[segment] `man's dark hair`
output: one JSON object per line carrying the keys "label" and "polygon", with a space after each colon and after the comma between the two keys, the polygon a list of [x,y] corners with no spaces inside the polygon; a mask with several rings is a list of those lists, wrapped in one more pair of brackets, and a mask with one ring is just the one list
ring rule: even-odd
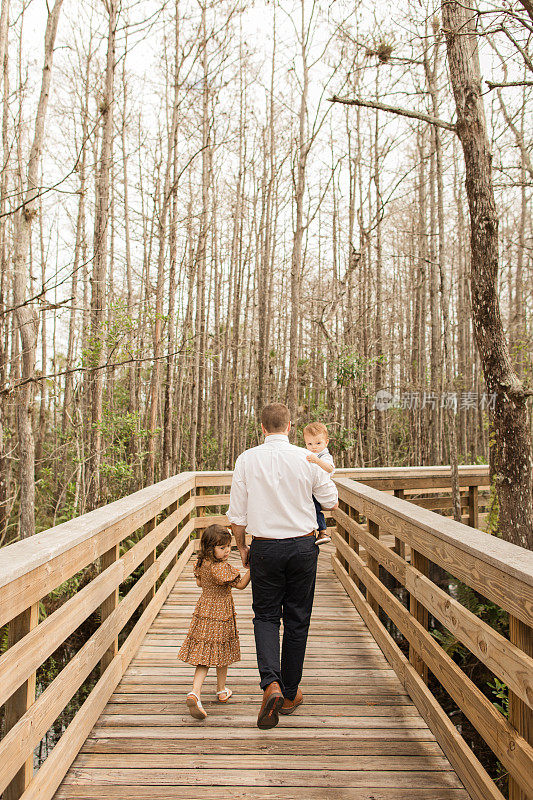
{"label": "man's dark hair", "polygon": [[273,433],[284,432],[288,427],[290,420],[290,415],[289,410],[286,405],[278,403],[273,403],[264,407],[261,414],[261,421],[265,429],[269,433]]}

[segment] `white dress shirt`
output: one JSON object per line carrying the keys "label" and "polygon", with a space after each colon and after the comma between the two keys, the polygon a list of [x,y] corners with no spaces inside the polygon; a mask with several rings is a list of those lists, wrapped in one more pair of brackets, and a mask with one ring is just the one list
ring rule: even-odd
{"label": "white dress shirt", "polygon": [[233,475],[228,516],[229,522],[246,527],[249,534],[267,538],[280,539],[305,535],[316,529],[316,513],[312,498],[313,494],[325,509],[333,507],[338,501],[337,489],[327,473],[318,466],[307,461],[308,450],[291,445],[286,435],[280,434],[267,435],[263,444],[244,452],[237,458]]}

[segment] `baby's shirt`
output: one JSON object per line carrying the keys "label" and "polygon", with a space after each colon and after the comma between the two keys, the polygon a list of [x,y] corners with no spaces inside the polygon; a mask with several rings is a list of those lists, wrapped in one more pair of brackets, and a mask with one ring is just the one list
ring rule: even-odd
{"label": "baby's shirt", "polygon": [[327,447],[323,451],[317,454],[317,456],[321,460],[322,460],[329,464],[334,468],[330,475],[330,476],[334,474],[335,468],[333,458],[329,451]]}

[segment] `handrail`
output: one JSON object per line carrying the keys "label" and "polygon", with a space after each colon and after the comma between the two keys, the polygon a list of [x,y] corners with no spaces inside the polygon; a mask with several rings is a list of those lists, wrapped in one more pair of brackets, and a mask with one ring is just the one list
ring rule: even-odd
{"label": "handrail", "polygon": [[[511,588],[508,582],[509,577],[516,577],[520,582],[520,588],[531,587],[531,594],[526,598],[522,597],[508,609],[523,615],[526,621],[533,618],[533,553],[503,540],[495,536],[491,536],[450,519],[442,517],[422,508],[414,508],[412,503],[396,497],[387,496],[372,488],[346,478],[338,478],[336,482],[339,492],[339,498],[348,502],[355,497],[363,517],[368,511],[374,521],[385,526],[388,531],[407,543],[416,545],[419,550],[466,583],[470,581],[480,584],[472,587],[477,589],[490,599],[501,605]],[[506,582],[503,586],[481,583],[476,572],[481,569],[481,564],[493,566]],[[446,553],[436,552],[436,541],[444,542],[450,549]],[[526,607],[521,605],[526,600]]]}
{"label": "handrail", "polygon": [[[232,472],[185,472],[44,532],[0,549],[0,626],[9,624],[9,648],[0,658],[0,704],[5,703],[5,735],[0,744],[0,791],[4,790],[4,800],[47,800],[51,798],[135,653],[138,646],[195,548],[195,533],[213,522],[228,523],[224,511],[230,497],[226,488],[231,485]],[[433,507],[448,507],[449,468],[431,468],[406,468],[338,470],[335,478],[342,493],[354,482],[345,476],[358,476],[385,506],[401,501],[383,493],[383,489],[402,495],[438,492],[439,497],[415,498],[405,504],[411,513],[442,519],[431,512],[414,508],[413,503],[431,502]],[[49,656],[95,611],[99,611],[100,625],[62,671],[36,699],[35,692],[36,672]],[[33,776],[32,751],[98,663],[101,677],[38,772]],[[59,586],[95,563],[99,566],[94,576],[83,588],[39,624],[39,603]],[[477,488],[488,487],[488,470],[483,467],[460,467],[460,483],[470,494],[461,498],[472,520],[477,512]],[[140,606],[142,614],[119,648],[118,635]],[[132,574],[138,579],[123,598],[119,598],[120,585]]]}
{"label": "handrail", "polygon": [[[5,800],[51,798],[122,676],[152,622],[193,552],[195,473],[181,474],[35,536],[0,549],[0,625],[8,624],[8,649],[0,658],[0,705],[5,704],[5,734],[0,744],[0,789]],[[101,624],[59,674],[36,699],[36,671],[74,631],[98,609]],[[33,750],[93,670],[99,663],[101,677],[38,772],[33,775]],[[39,624],[39,603],[65,581],[80,573],[95,562],[99,565],[98,574],[73,596]],[[143,612],[120,646],[118,637],[139,607]],[[135,572],[137,580],[121,600],[119,596],[120,585]]]}
{"label": "handrail", "polygon": [[[533,750],[529,722],[533,702],[533,553],[412,504],[400,498],[387,496],[373,488],[346,478],[336,480],[339,491],[340,507],[332,513],[338,527],[333,539],[337,549],[332,565],[353,602],[438,740],[472,797],[478,800],[501,800],[502,794],[483,768],[426,685],[429,670],[457,704],[508,771],[511,778],[511,798],[528,797],[533,771]],[[434,616],[492,672],[508,684],[510,690],[509,721],[500,713],[440,645],[429,631],[429,614]],[[510,640],[503,636],[469,611],[430,577],[431,561],[508,612],[510,616]],[[409,644],[409,662],[383,622],[394,625]],[[397,545],[393,550],[380,539],[381,534],[392,534],[403,546],[403,556]],[[394,583],[409,594],[408,609],[392,587]],[[406,546],[410,548],[410,563],[404,557]]]}
{"label": "handrail", "polygon": [[[408,498],[415,504],[434,510],[451,510],[453,506],[451,491],[452,478],[449,466],[431,467],[343,468],[336,469],[334,478],[347,477],[382,491],[393,492],[396,496]],[[460,465],[459,470],[459,482],[461,490],[461,509],[470,526],[478,528],[478,515],[480,502],[479,491],[486,492],[490,485],[488,465]],[[197,475],[197,484],[200,492],[213,487],[230,486],[232,471],[205,471]],[[198,500],[202,505],[209,506],[218,505],[212,495],[203,495],[206,500]],[[223,514],[215,521],[221,524],[227,524],[227,518]],[[430,496],[421,498],[421,494]]]}
{"label": "handrail", "polygon": [[[131,531],[139,527],[169,505],[182,490],[188,491],[194,488],[194,473],[188,472],[174,476],[162,482],[145,488],[131,495],[26,539],[14,543],[0,549],[0,626],[6,623],[5,615],[11,610],[4,588],[21,577],[46,564],[50,586],[54,579],[50,573],[54,560],[76,549],[76,564],[85,559],[84,567],[101,555],[100,548],[124,539],[123,530]],[[68,575],[63,575],[57,585],[79,571],[75,569]],[[47,595],[46,589],[41,596]],[[107,538],[103,541],[103,532]]]}
{"label": "handrail", "polygon": [[[451,486],[451,475],[449,466],[435,466],[431,467],[391,467],[369,468],[336,468],[335,476],[348,477],[383,490],[403,489],[444,488]],[[476,485],[485,487],[489,487],[489,467],[485,465],[460,465],[458,469],[460,486]],[[197,474],[199,478],[198,486],[224,485],[223,479],[228,477],[230,484],[232,471],[203,471]]]}

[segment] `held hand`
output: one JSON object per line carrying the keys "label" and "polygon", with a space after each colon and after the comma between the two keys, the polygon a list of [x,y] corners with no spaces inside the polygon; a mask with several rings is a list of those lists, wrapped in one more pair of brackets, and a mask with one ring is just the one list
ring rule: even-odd
{"label": "held hand", "polygon": [[248,567],[249,559],[249,548],[250,547],[246,546],[242,548],[239,548],[242,563],[244,567]]}

